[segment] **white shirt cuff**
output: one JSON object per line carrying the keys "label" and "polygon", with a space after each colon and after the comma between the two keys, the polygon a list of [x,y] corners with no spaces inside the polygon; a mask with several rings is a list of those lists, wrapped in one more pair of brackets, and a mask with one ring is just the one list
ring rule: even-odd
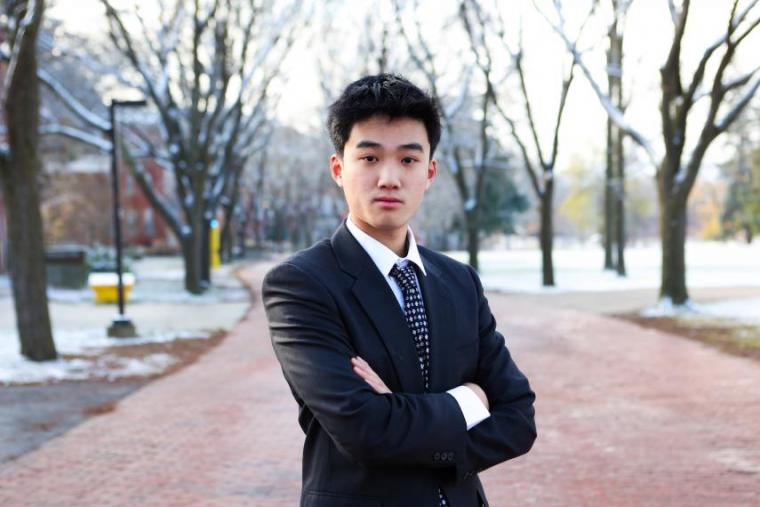
{"label": "white shirt cuff", "polygon": [[457,402],[464,416],[468,430],[469,430],[484,420],[490,417],[490,413],[475,392],[466,386],[462,385],[447,391]]}

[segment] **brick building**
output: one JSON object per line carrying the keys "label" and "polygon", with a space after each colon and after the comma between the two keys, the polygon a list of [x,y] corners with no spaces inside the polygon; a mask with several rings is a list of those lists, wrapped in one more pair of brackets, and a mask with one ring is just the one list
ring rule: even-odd
{"label": "brick building", "polygon": [[[110,168],[111,160],[109,155],[82,155],[71,162],[48,164],[48,177],[42,206],[45,223],[46,242],[50,244],[61,243],[76,243],[90,245],[97,243],[108,245],[113,244],[113,235]],[[155,211],[125,165],[119,170],[123,245],[127,246],[142,246],[151,251],[164,252],[173,252],[177,250],[176,241],[164,220]],[[157,162],[150,160],[145,162],[145,168],[149,174],[153,185],[161,195],[167,196],[165,171]]]}
{"label": "brick building", "polygon": [[[122,167],[120,171],[120,180],[121,202],[123,210],[122,221],[122,229],[125,245],[140,245],[155,251],[168,252],[177,250],[178,246],[175,238],[162,216],[155,211],[147,197],[126,168]],[[167,182],[165,170],[154,160],[150,159],[143,162],[144,168],[148,172],[153,187],[163,196],[167,197]]]}

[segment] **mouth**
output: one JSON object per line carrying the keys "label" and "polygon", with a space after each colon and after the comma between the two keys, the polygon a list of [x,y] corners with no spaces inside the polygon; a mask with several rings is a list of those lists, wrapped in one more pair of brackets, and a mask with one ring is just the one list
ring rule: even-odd
{"label": "mouth", "polygon": [[380,197],[375,199],[375,201],[384,204],[401,204],[402,202],[401,200],[396,198],[390,197]]}

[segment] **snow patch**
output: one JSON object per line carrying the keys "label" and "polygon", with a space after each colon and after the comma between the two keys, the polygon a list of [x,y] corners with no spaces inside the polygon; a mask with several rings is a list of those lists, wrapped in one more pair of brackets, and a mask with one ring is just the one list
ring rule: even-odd
{"label": "snow patch", "polygon": [[172,356],[164,353],[156,353],[140,358],[124,358],[111,355],[105,355],[90,359],[75,359],[71,360],[61,359],[42,363],[38,363],[19,356],[9,361],[0,356],[0,385],[5,383],[22,384],[68,380],[86,380],[90,378],[104,378],[111,380],[125,377],[148,376],[161,373],[169,366],[176,362]]}
{"label": "snow patch", "polygon": [[67,380],[83,380],[94,377],[112,379],[130,376],[147,376],[160,373],[176,361],[173,357],[164,353],[155,353],[139,358],[126,358],[103,352],[106,348],[149,343],[169,342],[186,339],[207,339],[212,335],[212,331],[185,331],[181,330],[144,333],[134,338],[116,338],[108,337],[104,328],[75,331],[57,331],[55,337],[58,354],[84,356],[71,359],[60,358],[54,361],[38,362],[28,360],[19,353],[18,342],[15,332],[0,332],[0,384],[23,384]]}
{"label": "snow patch", "polygon": [[[661,276],[660,271],[661,253],[659,244],[629,246],[626,250],[626,265],[628,276],[622,277],[613,272],[603,270],[604,251],[594,243],[584,244],[564,244],[560,238],[555,239],[554,259],[556,288],[541,288],[541,251],[532,246],[536,241],[521,246],[519,238],[510,238],[506,245],[512,245],[511,249],[484,251],[480,253],[480,273],[484,286],[489,290],[530,293],[608,291],[644,289],[655,289],[659,287]],[[760,287],[760,243],[749,245],[738,243],[701,242],[689,241],[686,246],[687,278],[687,287],[691,289],[713,287]],[[467,252],[450,252],[451,257],[466,263]]]}
{"label": "snow patch", "polygon": [[700,305],[700,311],[704,314],[719,317],[733,319],[749,323],[760,324],[760,298],[753,298],[735,299]]}
{"label": "snow patch", "polygon": [[693,315],[697,313],[701,313],[700,307],[690,300],[688,300],[682,305],[675,305],[670,297],[663,298],[653,307],[648,308],[641,311],[641,315],[647,317],[673,317],[689,315]]}

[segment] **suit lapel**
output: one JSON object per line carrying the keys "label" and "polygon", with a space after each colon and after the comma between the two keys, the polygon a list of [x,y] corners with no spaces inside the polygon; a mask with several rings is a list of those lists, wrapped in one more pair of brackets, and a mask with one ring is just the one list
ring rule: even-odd
{"label": "suit lapel", "polygon": [[419,393],[424,391],[423,383],[413,339],[402,311],[385,279],[369,256],[350,233],[344,223],[333,235],[331,242],[341,268],[355,279],[351,289],[358,302],[379,334],[392,361],[403,392]]}
{"label": "suit lapel", "polygon": [[433,263],[423,257],[425,263],[426,275],[420,277],[420,284],[427,313],[431,347],[430,368],[430,392],[441,392],[450,387],[446,381],[446,373],[454,370],[456,358],[450,349],[452,340],[449,334],[453,326],[453,319],[456,310],[454,306],[452,296],[441,273]]}

